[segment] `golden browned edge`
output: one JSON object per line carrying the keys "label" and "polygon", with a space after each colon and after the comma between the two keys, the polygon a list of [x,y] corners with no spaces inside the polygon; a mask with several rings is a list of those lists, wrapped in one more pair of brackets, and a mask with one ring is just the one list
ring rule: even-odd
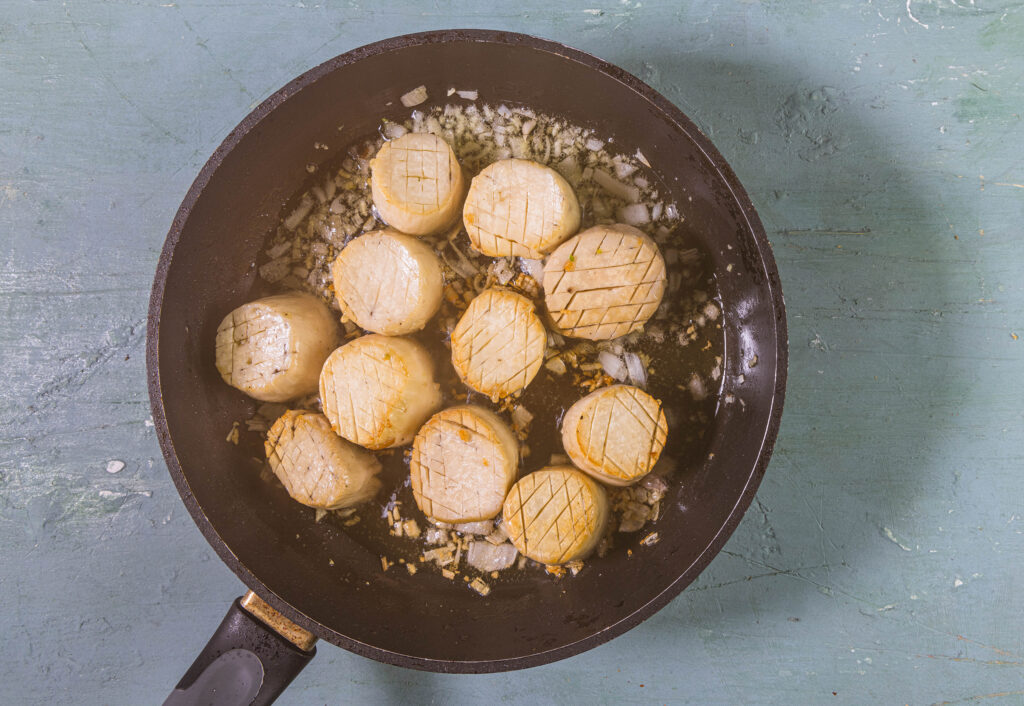
{"label": "golden browned edge", "polygon": [[310,651],[318,640],[316,636],[292,622],[274,609],[253,592],[249,591],[241,600],[242,608],[265,624],[275,632],[303,651]]}

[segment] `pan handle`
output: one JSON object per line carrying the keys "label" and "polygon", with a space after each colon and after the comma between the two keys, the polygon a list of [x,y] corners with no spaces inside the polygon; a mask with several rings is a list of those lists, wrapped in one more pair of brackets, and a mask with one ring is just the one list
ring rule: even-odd
{"label": "pan handle", "polygon": [[250,591],[247,595],[234,601],[227,614],[203,650],[166,700],[163,706],[265,706],[273,703],[316,653],[316,637],[283,616]]}

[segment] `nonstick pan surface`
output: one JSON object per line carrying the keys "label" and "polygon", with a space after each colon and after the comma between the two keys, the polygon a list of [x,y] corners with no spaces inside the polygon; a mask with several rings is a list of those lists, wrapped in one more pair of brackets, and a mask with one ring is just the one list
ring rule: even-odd
{"label": "nonstick pan surface", "polygon": [[[751,501],[766,468],[779,425],[786,379],[787,343],[783,296],[769,245],[751,201],[720,154],[690,120],[650,87],[613,65],[560,44],[518,34],[475,30],[452,30],[403,36],[359,48],[311,69],[266,100],[233,131],[205,165],[177,213],[160,258],[150,305],[147,361],[154,420],[169,471],[191,515],[213,548],[242,581],[281,613],[319,637],[361,655],[401,666],[444,672],[489,672],[535,666],[579,653],[623,633],[660,609],[696,578],[725,543]],[[619,150],[648,154],[672,198],[685,206],[686,226],[711,258],[724,308],[725,360],[721,395],[732,394],[743,404],[719,404],[707,442],[707,456],[678,472],[655,525],[661,541],[630,557],[622,545],[574,579],[553,580],[547,576],[497,583],[485,598],[439,576],[381,570],[380,558],[331,523],[315,523],[285,495],[259,478],[257,444],[224,442],[233,422],[247,418],[253,403],[221,382],[213,363],[215,329],[222,316],[257,292],[256,261],[267,234],[276,226],[284,203],[307,180],[306,164],[318,160],[314,143],[337,144],[339,124],[350,135],[370,135],[384,117],[404,115],[399,96],[421,83],[442,103],[449,86],[480,90],[483,100],[527,105],[614,136]]]}

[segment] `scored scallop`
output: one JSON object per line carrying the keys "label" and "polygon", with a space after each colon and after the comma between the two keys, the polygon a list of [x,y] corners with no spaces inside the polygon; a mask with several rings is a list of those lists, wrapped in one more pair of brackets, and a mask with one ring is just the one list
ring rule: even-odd
{"label": "scored scallop", "polygon": [[596,547],[602,536],[609,517],[609,504],[605,492],[598,483],[571,466],[553,466],[541,469],[522,478],[513,486],[503,505],[503,522],[511,542],[524,555],[536,561],[551,565],[584,558]]}
{"label": "scored scallop", "polygon": [[356,339],[334,351],[325,362],[320,378],[320,395],[322,407],[334,431],[343,438],[370,449],[380,449],[401,446],[411,441],[420,425],[441,406],[440,389],[433,377],[433,365],[430,355],[421,345],[410,339],[371,334]]}
{"label": "scored scallop", "polygon": [[491,164],[472,180],[463,213],[465,227],[474,248],[487,256],[496,257],[508,256],[539,259],[578,230],[580,222],[580,207],[571,186],[557,171],[535,162],[519,159],[506,159]]}
{"label": "scored scallop", "polygon": [[410,133],[385,143],[371,162],[371,191],[374,204],[384,221],[401,232],[416,235],[431,235],[452,224],[459,216],[465,189],[465,183],[461,168],[453,151],[443,139],[428,133]]}
{"label": "scored scallop", "polygon": [[475,405],[463,405],[444,410],[433,416],[419,431],[414,441],[410,463],[411,484],[416,503],[427,516],[443,522],[459,523],[474,522],[491,519],[501,511],[503,501],[518,472],[518,445],[512,431],[494,412]]}
{"label": "scored scallop", "polygon": [[329,421],[321,414],[305,410],[288,410],[274,422],[268,433],[265,443],[265,452],[271,468],[294,500],[311,507],[330,510],[352,507],[373,498],[381,487],[377,476],[382,466],[372,454],[338,437],[331,429]]}
{"label": "scored scallop", "polygon": [[433,249],[416,238],[390,230],[369,232],[351,241],[341,252],[332,265],[333,283],[338,303],[344,314],[362,328],[380,334],[401,335],[422,329],[439,308],[442,296],[443,278],[440,262]]}
{"label": "scored scallop", "polygon": [[643,326],[657,310],[665,291],[666,275],[665,262],[655,242],[640,230],[624,224],[595,226],[566,241],[553,252],[545,264],[543,280],[546,306],[556,327],[567,336],[595,340],[605,340],[620,337]]}
{"label": "scored scallop", "polygon": [[667,437],[667,424],[661,402],[638,388],[626,385],[614,385],[597,390],[576,402],[565,414],[562,429],[562,439],[565,450],[575,465],[598,480],[616,486],[630,485],[649,473],[659,458]]}
{"label": "scored scallop", "polygon": [[336,320],[328,308],[317,297],[302,293],[290,293],[259,299],[236,308],[223,319],[218,327],[215,344],[215,361],[217,369],[226,383],[261,401],[281,402],[315,392],[321,368],[330,351],[337,345],[338,333]]}
{"label": "scored scallop", "polygon": [[546,333],[531,301],[523,296],[508,290],[493,288],[486,290],[474,298],[454,329],[451,337],[453,365],[464,383],[495,400],[522,390],[530,383],[540,369],[546,348]]}

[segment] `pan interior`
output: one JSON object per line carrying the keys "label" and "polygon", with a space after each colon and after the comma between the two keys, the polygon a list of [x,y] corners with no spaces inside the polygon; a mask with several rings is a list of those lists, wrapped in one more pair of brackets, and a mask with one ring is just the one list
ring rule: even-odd
{"label": "pan interior", "polygon": [[[166,270],[159,316],[154,407],[166,420],[165,450],[172,472],[202,530],[240,577],[325,639],[375,658],[425,668],[473,672],[530,665],[582,650],[639,622],[694,579],[734,527],[757,486],[778,418],[776,389],[785,368],[779,354],[781,311],[771,258],[747,199],[730,184],[731,172],[692,125],[683,126],[621,77],[596,70],[588,58],[541,41],[500,42],[491,32],[443,41],[409,42],[329,62],[285,88],[234,132],[201,175],[171,230],[179,235]],[[257,255],[287,200],[307,179],[306,165],[320,160],[314,144],[340,145],[339,126],[349,135],[370,134],[383,118],[406,118],[398,97],[420,83],[442,103],[449,87],[479,90],[485,100],[527,105],[613,136],[620,151],[649,154],[672,199],[683,205],[687,232],[710,257],[724,306],[725,358],[722,395],[732,395],[736,403],[719,405],[701,456],[679,470],[656,524],[661,541],[629,556],[626,542],[575,579],[499,582],[485,599],[433,573],[412,578],[404,571],[381,572],[379,556],[331,522],[316,523],[281,491],[259,479],[260,447],[224,442],[233,422],[248,418],[253,403],[221,382],[213,363],[213,338],[222,315],[255,295]],[[667,385],[662,396],[690,394]]]}

